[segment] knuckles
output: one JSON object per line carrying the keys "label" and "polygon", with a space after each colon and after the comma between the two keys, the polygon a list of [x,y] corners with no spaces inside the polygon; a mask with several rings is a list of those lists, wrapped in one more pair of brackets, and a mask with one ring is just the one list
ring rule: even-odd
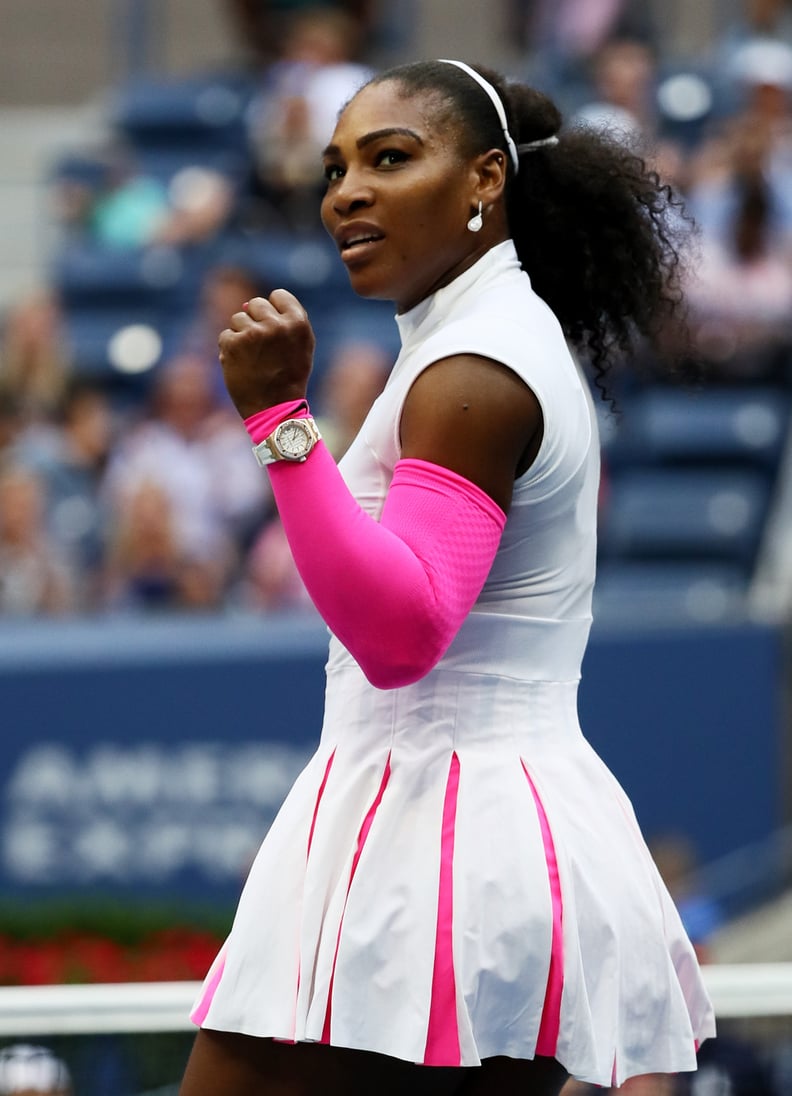
{"label": "knuckles", "polygon": [[276,291],[274,300],[268,301],[260,297],[252,298],[246,310],[231,317],[230,326],[218,335],[219,358],[227,383],[237,385],[252,383],[254,377],[257,384],[277,383],[276,378],[282,379],[287,372],[294,378],[310,372],[315,342],[314,332],[303,306],[293,307],[292,301],[299,303],[285,291]]}

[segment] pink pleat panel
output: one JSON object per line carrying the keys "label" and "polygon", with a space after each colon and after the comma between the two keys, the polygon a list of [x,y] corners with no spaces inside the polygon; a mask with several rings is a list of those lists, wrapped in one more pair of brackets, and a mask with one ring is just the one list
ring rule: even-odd
{"label": "pink pleat panel", "polygon": [[432,988],[424,1064],[442,1066],[460,1066],[461,1060],[457,1012],[453,944],[453,865],[455,828],[460,766],[458,756],[454,753],[451,760],[445,795],[442,822],[437,923]]}
{"label": "pink pleat panel", "polygon": [[536,1048],[536,1055],[554,1057],[556,1053],[560,1026],[560,1011],[564,977],[562,921],[562,896],[556,855],[549,823],[542,802],[524,762],[523,768],[533,796],[541,829],[551,894],[553,924],[552,928],[551,951],[548,980]]}
{"label": "pink pleat panel", "polygon": [[221,980],[224,971],[225,959],[218,956],[216,963],[216,968],[213,973],[210,980],[206,984],[203,995],[191,1013],[190,1018],[193,1023],[198,1026],[202,1026],[205,1020],[212,1002],[215,992]]}
{"label": "pink pleat panel", "polygon": [[[351,887],[357,867],[378,808],[382,800],[390,775],[390,754],[389,752],[379,790],[364,819],[359,832],[347,886],[347,897]],[[334,976],[343,925],[343,913],[338,934],[329,986],[327,1007],[321,1042],[330,1043],[331,1010]]]}
{"label": "pink pleat panel", "polygon": [[318,791],[310,828],[307,846],[306,860],[310,854],[318,812],[324,793],[335,756],[334,750],[329,757],[321,783]]}

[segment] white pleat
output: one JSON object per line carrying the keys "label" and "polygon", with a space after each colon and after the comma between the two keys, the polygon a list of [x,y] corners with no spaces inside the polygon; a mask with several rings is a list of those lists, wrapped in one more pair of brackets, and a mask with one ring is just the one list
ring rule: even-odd
{"label": "white pleat", "polygon": [[532,792],[516,751],[507,767],[497,753],[480,748],[460,750],[460,784],[457,811],[457,835],[454,892],[457,933],[455,949],[467,1028],[480,1058],[496,1055],[533,1056],[547,987],[552,931],[552,906],[544,848]]}
{"label": "white pleat", "polygon": [[376,759],[371,759],[362,770],[351,767],[342,750],[338,749],[335,754],[323,797],[317,813],[313,840],[305,876],[305,893],[302,907],[300,956],[301,964],[297,1030],[299,1038],[318,1040],[322,1038],[336,951],[349,888],[349,882],[361,827],[380,787],[387,760],[387,749]]}
{"label": "white pleat", "polygon": [[[642,839],[631,806],[613,777],[581,736],[559,759],[558,751],[534,750],[533,770],[555,839],[564,904],[565,991],[562,997],[561,1026],[557,1057],[564,1063],[574,1063],[575,1076],[601,1084],[607,1083],[614,1068],[619,1081],[634,1073],[694,1070],[696,1035],[670,954],[675,951],[678,964],[694,963],[693,952]],[[711,1024],[703,1013],[694,1018],[706,1029]],[[591,1064],[584,1067],[580,1056],[583,1051]]]}
{"label": "white pleat", "polygon": [[204,1022],[207,1027],[286,1039],[294,1038],[300,946],[299,929],[305,879],[305,862],[313,810],[329,756],[320,751],[309,763],[290,792],[251,868],[226,945],[225,968]]}
{"label": "white pleat", "polygon": [[[336,965],[331,1028],[333,1042],[373,1050],[381,1049],[386,1031],[390,1052],[409,1061],[421,1062],[425,1051],[431,995],[436,929],[441,827],[448,760],[440,757],[424,765],[394,759],[389,783],[371,827],[348,898]],[[359,1007],[361,986],[365,986],[365,1008]]]}

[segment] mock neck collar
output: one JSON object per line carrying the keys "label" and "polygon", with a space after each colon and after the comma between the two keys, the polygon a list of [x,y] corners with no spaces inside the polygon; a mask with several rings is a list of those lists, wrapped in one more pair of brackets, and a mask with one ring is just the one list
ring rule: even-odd
{"label": "mock neck collar", "polygon": [[513,239],[507,239],[489,249],[484,255],[447,285],[437,290],[421,301],[411,309],[395,316],[401,339],[403,345],[418,328],[422,327],[435,312],[445,315],[455,302],[483,280],[487,280],[504,272],[521,270]]}

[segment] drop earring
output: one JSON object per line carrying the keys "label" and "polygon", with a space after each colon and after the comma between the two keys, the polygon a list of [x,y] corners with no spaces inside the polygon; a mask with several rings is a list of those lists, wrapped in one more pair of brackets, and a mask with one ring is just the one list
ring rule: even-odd
{"label": "drop earring", "polygon": [[483,204],[480,200],[478,203],[478,212],[471,217],[467,223],[467,227],[470,232],[476,233],[480,231],[483,225]]}

